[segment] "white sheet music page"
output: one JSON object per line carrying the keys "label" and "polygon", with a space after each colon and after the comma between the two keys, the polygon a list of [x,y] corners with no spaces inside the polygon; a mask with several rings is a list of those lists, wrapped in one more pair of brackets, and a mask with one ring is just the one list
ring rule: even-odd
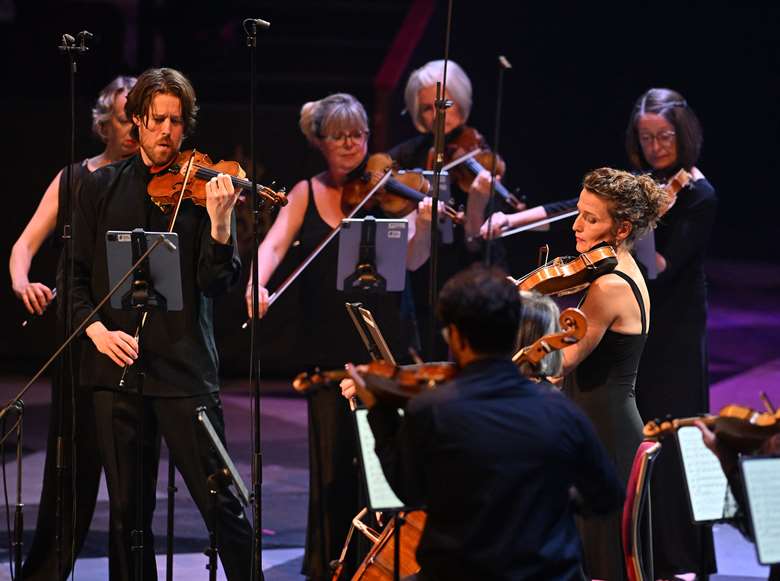
{"label": "white sheet music page", "polygon": [[742,463],[742,469],[752,525],[756,544],[759,562],[765,565],[780,563],[780,458],[745,458]]}
{"label": "white sheet music page", "polygon": [[375,440],[368,419],[368,410],[359,409],[355,412],[361,451],[361,455],[363,462],[369,498],[369,504],[372,510],[402,510],[405,506],[392,489],[386,479],[379,459],[375,452]]}
{"label": "white sheet music page", "polygon": [[726,477],[717,458],[703,443],[701,432],[695,426],[684,426],[677,429],[677,434],[694,522],[706,522],[720,520],[734,515],[726,514],[726,510],[735,504],[729,490]]}

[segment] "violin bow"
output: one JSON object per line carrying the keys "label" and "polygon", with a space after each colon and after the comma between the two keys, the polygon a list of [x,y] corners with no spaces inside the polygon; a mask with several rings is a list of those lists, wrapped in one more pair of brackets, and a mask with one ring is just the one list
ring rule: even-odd
{"label": "violin bow", "polygon": [[[361,201],[318,245],[309,255],[279,286],[269,297],[268,304],[268,309],[277,300],[329,243],[341,230],[344,220],[352,219],[377,191],[383,187],[390,178],[391,174],[391,170],[389,168],[378,182],[366,195]],[[249,319],[243,323],[241,328],[246,329],[250,323]]]}
{"label": "violin bow", "polygon": [[514,235],[526,231],[535,229],[539,227],[572,217],[578,214],[579,210],[575,209],[557,215],[540,220],[515,228],[504,231],[499,234],[496,238],[502,238]]}

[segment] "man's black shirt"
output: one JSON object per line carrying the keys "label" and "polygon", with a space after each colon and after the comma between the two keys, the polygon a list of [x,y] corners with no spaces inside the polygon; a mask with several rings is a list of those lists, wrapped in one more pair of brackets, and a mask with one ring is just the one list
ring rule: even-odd
{"label": "man's black shirt", "polygon": [[[239,280],[240,266],[235,244],[235,218],[232,223],[230,244],[220,244],[211,239],[211,223],[205,208],[184,200],[173,230],[178,233],[184,309],[178,312],[163,312],[151,310],[140,339],[140,354],[145,375],[144,394],[156,396],[186,396],[218,391],[218,357],[214,341],[212,298],[226,291]],[[138,154],[128,159],[107,166],[86,177],[78,199],[74,220],[73,325],[79,325],[109,289],[105,235],[108,230],[132,230],[140,227],[147,231],[167,232],[170,214],[163,213],[151,200],[146,187],[152,175]],[[101,354],[88,339],[82,356],[81,381],[85,386],[117,387],[123,369]],[[103,323],[109,331],[118,329],[134,336],[137,324],[137,314],[113,309],[107,303],[94,319]],[[135,387],[135,369],[138,365],[132,365],[127,376],[127,386]]]}
{"label": "man's black shirt", "polygon": [[570,486],[576,487],[592,511],[603,513],[620,507],[624,492],[612,465],[587,418],[570,401],[547,384],[537,384],[523,377],[511,360],[485,359],[466,366],[454,381],[412,399],[402,420],[395,410],[376,405],[368,415],[376,440],[376,450],[391,486],[407,505],[427,507],[428,520],[416,555],[424,573],[438,580],[580,579],[581,548],[570,498]]}

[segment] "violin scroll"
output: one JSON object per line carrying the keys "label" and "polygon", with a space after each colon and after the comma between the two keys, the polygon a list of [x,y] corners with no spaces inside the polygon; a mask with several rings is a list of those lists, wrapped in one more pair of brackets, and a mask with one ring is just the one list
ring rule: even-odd
{"label": "violin scroll", "polygon": [[533,343],[518,350],[511,360],[519,366],[526,363],[537,367],[544,357],[551,352],[575,344],[583,338],[587,331],[587,320],[584,313],[576,308],[567,308],[558,316],[562,331],[542,336]]}

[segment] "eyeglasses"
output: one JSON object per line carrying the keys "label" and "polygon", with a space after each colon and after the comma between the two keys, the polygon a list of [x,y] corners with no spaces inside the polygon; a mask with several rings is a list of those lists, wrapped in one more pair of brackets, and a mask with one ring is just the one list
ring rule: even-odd
{"label": "eyeglasses", "polygon": [[656,139],[659,145],[667,147],[672,145],[675,142],[676,132],[672,130],[668,130],[656,134],[644,133],[639,135],[639,140],[642,146],[651,146]]}
{"label": "eyeglasses", "polygon": [[341,132],[331,135],[324,135],[320,137],[324,141],[342,145],[346,145],[348,139],[350,139],[354,142],[362,142],[369,134],[369,130],[358,130],[347,133]]}

